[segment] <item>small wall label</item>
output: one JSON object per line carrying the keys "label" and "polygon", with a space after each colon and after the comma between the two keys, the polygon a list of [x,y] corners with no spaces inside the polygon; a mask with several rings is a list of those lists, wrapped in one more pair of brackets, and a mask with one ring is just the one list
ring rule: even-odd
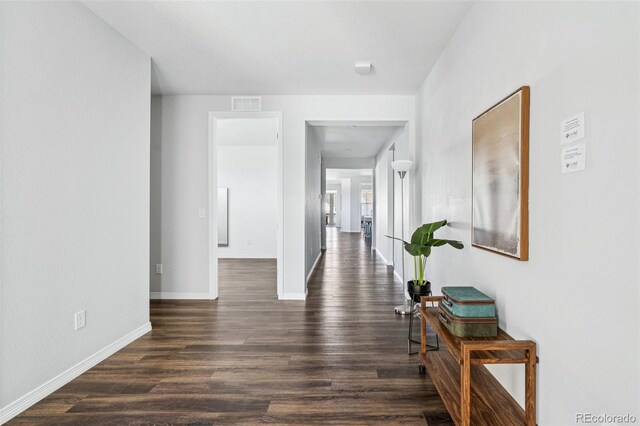
{"label": "small wall label", "polygon": [[561,167],[562,173],[567,173],[585,170],[586,148],[585,143],[578,143],[578,144],[561,148]]}
{"label": "small wall label", "polygon": [[560,140],[561,144],[566,144],[574,142],[581,139],[585,137],[585,116],[583,111],[581,113],[561,121],[560,126]]}

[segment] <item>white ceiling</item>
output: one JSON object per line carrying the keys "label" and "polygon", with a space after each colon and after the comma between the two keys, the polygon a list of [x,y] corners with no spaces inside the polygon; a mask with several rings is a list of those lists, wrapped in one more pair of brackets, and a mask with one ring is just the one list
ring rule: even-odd
{"label": "white ceiling", "polygon": [[277,127],[278,123],[275,118],[243,118],[237,119],[216,119],[216,144],[221,145],[275,145],[277,141]]}
{"label": "white ceiling", "polygon": [[318,146],[322,157],[327,158],[359,158],[374,157],[392,137],[394,131],[402,127],[395,122],[381,122],[365,124],[361,123],[346,123],[310,124],[312,138]]}
{"label": "white ceiling", "polygon": [[[470,2],[448,1],[317,1],[304,2],[282,1],[86,1],[85,5],[149,55],[153,59],[152,91],[156,94],[241,94],[245,95],[326,94],[415,94],[470,6]],[[375,71],[366,77],[354,73],[355,61],[372,61]]]}
{"label": "white ceiling", "polygon": [[373,174],[371,169],[326,169],[326,182],[335,182],[345,178],[357,177],[368,176],[372,177]]}

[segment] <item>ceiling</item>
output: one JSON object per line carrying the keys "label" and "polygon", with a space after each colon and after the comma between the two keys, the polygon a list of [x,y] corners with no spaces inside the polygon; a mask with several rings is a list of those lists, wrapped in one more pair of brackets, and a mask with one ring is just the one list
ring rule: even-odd
{"label": "ceiling", "polygon": [[[82,3],[152,57],[152,94],[278,95],[365,94],[415,94],[470,6],[470,2],[448,1],[188,1],[86,1]],[[354,72],[355,61],[371,61],[374,67],[372,75],[362,76]]]}
{"label": "ceiling", "polygon": [[326,169],[326,181],[330,183],[338,181],[345,178],[358,177],[367,176],[372,177],[373,174],[371,169]]}
{"label": "ceiling", "polygon": [[392,137],[395,131],[400,129],[405,125],[400,122],[344,122],[340,123],[332,122],[322,123],[309,123],[311,131],[310,135],[318,146],[323,158],[361,158],[374,157]]}
{"label": "ceiling", "polygon": [[274,118],[243,118],[221,119],[219,117],[216,121],[216,143],[219,145],[234,145],[239,146],[254,145],[276,145],[277,139],[277,131],[278,121]]}

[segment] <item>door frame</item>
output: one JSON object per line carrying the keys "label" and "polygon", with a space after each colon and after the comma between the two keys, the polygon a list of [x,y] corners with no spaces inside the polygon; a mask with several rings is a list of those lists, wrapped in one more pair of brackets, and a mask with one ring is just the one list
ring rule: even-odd
{"label": "door frame", "polygon": [[213,154],[217,153],[216,132],[218,119],[268,118],[274,118],[277,122],[277,164],[277,168],[276,245],[277,275],[277,295],[280,300],[283,295],[283,273],[284,269],[283,256],[284,228],[283,224],[284,218],[283,191],[284,182],[283,163],[283,129],[282,111],[268,112],[226,112],[209,111],[208,158],[208,187],[209,231],[209,299],[217,299],[219,294],[218,272],[217,217],[217,186],[218,179],[217,156]]}

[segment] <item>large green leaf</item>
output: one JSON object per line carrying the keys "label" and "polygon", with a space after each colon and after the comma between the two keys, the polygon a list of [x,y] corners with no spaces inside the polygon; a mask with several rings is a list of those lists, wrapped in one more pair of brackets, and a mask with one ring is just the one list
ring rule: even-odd
{"label": "large green leaf", "polygon": [[418,256],[421,254],[421,250],[425,247],[421,246],[423,245],[406,243],[404,245],[405,250],[411,255],[414,256]]}
{"label": "large green leaf", "polygon": [[431,252],[431,247],[429,246],[421,246],[419,252],[421,255],[425,257],[429,257]]}
{"label": "large green leaf", "polygon": [[464,246],[462,242],[454,240],[440,239],[432,239],[428,241],[425,244],[429,246],[436,247],[442,246],[448,244],[452,246],[457,249],[462,249]]}
{"label": "large green leaf", "polygon": [[443,220],[441,221],[424,224],[416,229],[412,235],[410,242],[405,241],[400,238],[386,235],[388,237],[402,242],[406,251],[413,256],[420,256],[429,257],[431,253],[431,248],[446,245],[448,244],[457,249],[461,249],[465,246],[459,241],[433,238],[433,234],[434,232],[447,224],[447,220]]}
{"label": "large green leaf", "polygon": [[412,235],[411,239],[411,243],[416,244],[423,244],[427,241],[432,238],[432,234],[437,230],[446,225],[447,221],[443,220],[441,221],[424,224],[417,228]]}
{"label": "large green leaf", "polygon": [[422,228],[417,228],[414,232],[411,237],[411,243],[414,244],[421,244],[422,241],[425,240],[424,235],[420,230]]}
{"label": "large green leaf", "polygon": [[384,235],[388,238],[400,241],[406,244],[407,244],[409,243],[405,241],[400,238],[392,236],[386,235]]}
{"label": "large green leaf", "polygon": [[410,254],[413,256],[418,256],[419,254],[419,250],[422,246],[419,244],[413,244],[409,242],[405,241],[400,238],[392,236],[386,235],[384,235],[388,238],[402,242],[405,250]]}
{"label": "large green leaf", "polygon": [[447,220],[441,220],[443,221],[439,221],[431,223],[423,224],[419,229],[421,233],[426,234],[433,234],[434,232],[447,224]]}

